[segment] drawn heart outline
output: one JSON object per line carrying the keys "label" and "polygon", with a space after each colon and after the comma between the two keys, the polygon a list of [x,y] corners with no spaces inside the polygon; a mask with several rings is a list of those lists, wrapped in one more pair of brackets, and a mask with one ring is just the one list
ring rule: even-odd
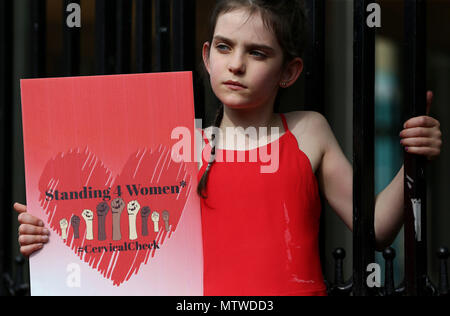
{"label": "drawn heart outline", "polygon": [[[62,241],[83,261],[96,270],[105,278],[111,280],[115,286],[119,286],[130,279],[133,274],[137,274],[143,264],[147,264],[151,256],[155,260],[159,251],[164,247],[164,241],[175,232],[191,189],[192,178],[184,161],[176,162],[171,159],[171,149],[161,145],[157,148],[138,150],[130,155],[119,174],[115,175],[104,165],[97,156],[88,149],[73,149],[58,154],[47,162],[39,179],[40,204],[46,214],[49,227],[62,239],[63,232],[60,226],[60,220],[68,220],[67,238]],[[148,217],[148,236],[143,236],[143,221],[140,210],[136,217],[137,240],[131,240],[129,234],[129,217],[126,205],[131,201],[138,201],[140,208],[148,207],[151,211],[159,213],[159,231],[155,233],[153,221]],[[113,240],[111,201],[120,195],[126,204],[120,215],[120,224],[121,240]],[[104,219],[106,240],[98,240],[99,232],[99,219],[96,213],[97,206],[105,201],[110,207]],[[94,239],[89,241],[86,237],[86,223],[82,216],[82,212],[87,209],[91,210],[94,215],[92,226]],[[78,239],[70,219],[76,214],[81,220],[77,221],[79,233]],[[166,210],[169,214],[169,230],[168,232],[162,214]],[[57,201],[56,190],[59,194]]]}

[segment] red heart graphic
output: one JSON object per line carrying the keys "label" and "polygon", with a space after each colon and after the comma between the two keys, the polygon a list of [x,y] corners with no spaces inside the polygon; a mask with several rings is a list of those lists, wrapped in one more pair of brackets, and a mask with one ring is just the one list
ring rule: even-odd
{"label": "red heart graphic", "polygon": [[[191,189],[191,176],[187,173],[186,162],[174,162],[171,158],[171,150],[161,145],[156,149],[144,149],[131,154],[120,174],[115,177],[109,169],[92,153],[87,149],[83,150],[75,149],[59,154],[47,163],[39,180],[40,204],[46,213],[50,228],[62,238],[65,244],[73,250],[82,261],[88,263],[90,267],[99,271],[103,277],[112,280],[114,285],[118,286],[129,279],[133,274],[137,274],[141,266],[160,252],[166,238],[170,238],[175,231]],[[124,202],[116,200],[120,196]]]}

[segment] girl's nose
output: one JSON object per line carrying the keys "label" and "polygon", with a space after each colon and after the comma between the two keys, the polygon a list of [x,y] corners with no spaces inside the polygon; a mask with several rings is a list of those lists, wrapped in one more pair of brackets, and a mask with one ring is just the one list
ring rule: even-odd
{"label": "girl's nose", "polygon": [[233,55],[229,62],[228,67],[229,71],[233,73],[234,74],[241,74],[245,72],[245,63],[244,59],[242,55],[237,53]]}

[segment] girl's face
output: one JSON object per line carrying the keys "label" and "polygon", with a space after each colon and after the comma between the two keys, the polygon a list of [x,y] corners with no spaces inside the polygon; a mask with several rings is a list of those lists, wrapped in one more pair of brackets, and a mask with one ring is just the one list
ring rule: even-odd
{"label": "girl's face", "polygon": [[289,73],[283,66],[283,52],[273,32],[265,26],[259,12],[251,15],[244,9],[238,9],[218,16],[212,43],[205,43],[203,49],[203,57],[206,68],[210,76],[211,85],[214,92],[224,105],[236,109],[246,109],[264,106],[273,106],[274,101],[281,81],[286,79]]}

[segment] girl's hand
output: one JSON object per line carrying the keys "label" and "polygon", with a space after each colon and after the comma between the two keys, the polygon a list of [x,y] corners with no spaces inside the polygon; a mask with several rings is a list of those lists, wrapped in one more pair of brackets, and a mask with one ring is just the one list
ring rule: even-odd
{"label": "girl's hand", "polygon": [[439,156],[442,143],[440,125],[439,121],[429,116],[428,116],[434,94],[430,90],[427,93],[427,111],[426,109],[427,116],[420,116],[412,118],[405,122],[404,127],[399,136],[401,137],[401,143],[405,148],[408,153],[416,154],[426,156],[429,161]]}
{"label": "girl's hand", "polygon": [[44,244],[48,242],[49,230],[44,227],[44,222],[41,220],[27,213],[27,206],[19,203],[15,203],[13,207],[15,211],[19,212],[18,220],[21,225],[19,227],[19,235],[18,239],[20,246],[20,251],[26,258],[36,251],[42,248]]}

